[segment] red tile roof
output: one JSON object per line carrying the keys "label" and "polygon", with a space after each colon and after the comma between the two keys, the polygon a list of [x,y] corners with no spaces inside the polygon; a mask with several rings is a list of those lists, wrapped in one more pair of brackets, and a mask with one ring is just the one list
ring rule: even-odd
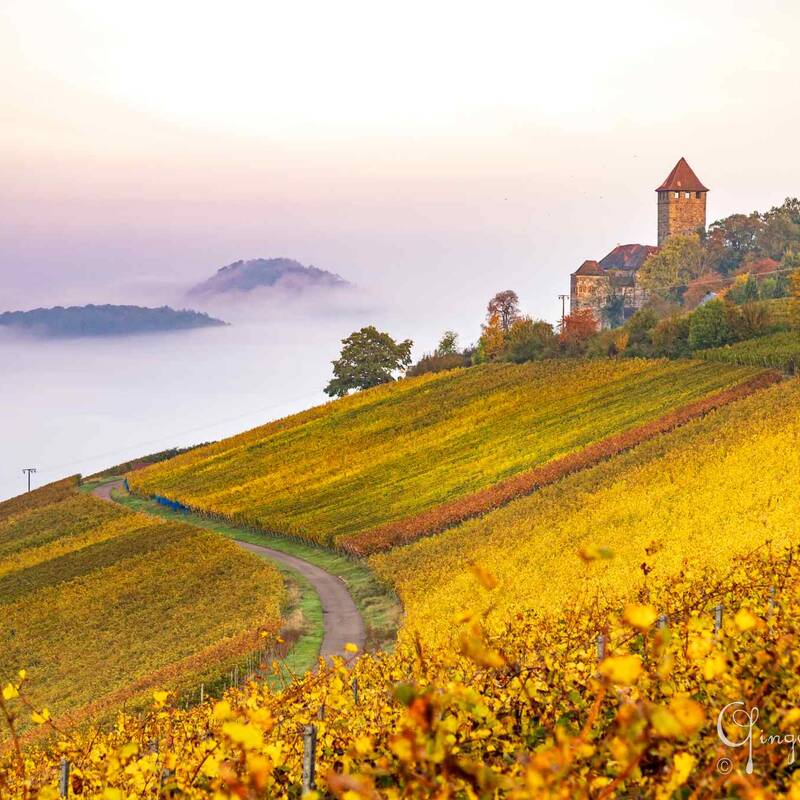
{"label": "red tile roof", "polygon": [[704,192],[708,190],[700,181],[685,159],[681,157],[662,185],[657,188],[656,191],[699,191]]}
{"label": "red tile roof", "polygon": [[628,270],[636,271],[640,268],[649,255],[657,251],[657,247],[649,245],[633,244],[628,244],[624,245],[618,245],[599,262],[600,267],[605,270],[609,269]]}
{"label": "red tile roof", "polygon": [[586,275],[603,276],[605,273],[596,260],[586,260],[574,274],[577,275]]}

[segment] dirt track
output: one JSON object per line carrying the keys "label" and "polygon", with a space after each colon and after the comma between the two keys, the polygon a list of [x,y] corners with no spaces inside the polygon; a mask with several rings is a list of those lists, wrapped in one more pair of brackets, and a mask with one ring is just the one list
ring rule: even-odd
{"label": "dirt track", "polygon": [[[340,578],[301,558],[263,546],[240,541],[236,541],[239,546],[253,553],[263,556],[288,567],[303,575],[311,584],[319,595],[323,611],[324,634],[320,654],[326,657],[337,655],[352,657],[343,649],[346,643],[351,642],[363,649],[365,638],[365,630],[363,621],[345,584]],[[91,491],[94,496],[113,503],[112,490],[123,487],[123,481],[119,480],[100,485]]]}

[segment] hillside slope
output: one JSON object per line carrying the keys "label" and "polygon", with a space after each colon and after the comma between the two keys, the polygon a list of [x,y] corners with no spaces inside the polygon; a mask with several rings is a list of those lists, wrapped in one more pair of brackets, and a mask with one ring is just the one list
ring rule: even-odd
{"label": "hillside slope", "polygon": [[[0,682],[11,678],[23,666],[33,681],[30,701],[59,715],[116,693],[116,706],[137,693],[126,689],[136,683],[138,693],[147,688],[150,674],[156,684],[176,685],[194,678],[190,671],[214,674],[219,664],[252,650],[258,643],[260,629],[278,629],[284,586],[275,567],[248,554],[223,538],[177,522],[164,522],[70,490],[68,480],[0,505]],[[181,661],[208,649],[207,664],[189,666]]]}
{"label": "hillside slope", "polygon": [[[790,746],[755,746],[756,771],[746,771],[748,748],[724,748],[717,733],[717,714],[731,702],[757,707],[762,731],[791,731],[797,720],[800,570],[794,536],[800,503],[795,487],[800,468],[800,382],[787,381],[698,419],[492,513],[425,540],[370,559],[370,564],[397,587],[406,605],[406,622],[395,654],[364,655],[351,670],[343,665],[299,680],[280,694],[257,684],[187,711],[155,708],[144,720],[128,714],[109,733],[90,731],[62,739],[55,752],[33,753],[20,767],[7,760],[8,786],[55,786],[62,753],[80,772],[81,780],[100,797],[106,788],[133,794],[159,782],[189,798],[301,796],[305,729],[312,724],[317,732],[317,779],[321,793],[344,797],[646,797],[797,796],[797,772],[787,768]],[[157,758],[148,742],[160,743]]]}
{"label": "hillside slope", "polygon": [[[594,467],[442,534],[371,558],[369,564],[394,586],[403,601],[407,613],[405,633],[433,642],[451,642],[453,615],[467,607],[477,611],[491,610],[489,621],[498,628],[519,612],[556,611],[572,602],[589,602],[593,597],[629,599],[647,580],[664,579],[678,572],[685,560],[694,572],[706,566],[726,569],[740,556],[769,542],[778,550],[793,542],[800,506],[800,493],[794,490],[800,469],[800,382],[790,381],[763,391]],[[500,583],[494,594],[474,591],[474,563],[492,572]],[[614,555],[611,559],[590,556],[605,547]]]}
{"label": "hillside slope", "polygon": [[166,496],[195,508],[225,516],[265,529],[333,545],[338,538],[418,513],[574,451],[752,376],[754,369],[702,362],[630,361],[573,361],[484,366],[400,381],[307,411],[131,474],[131,489],[144,494]]}

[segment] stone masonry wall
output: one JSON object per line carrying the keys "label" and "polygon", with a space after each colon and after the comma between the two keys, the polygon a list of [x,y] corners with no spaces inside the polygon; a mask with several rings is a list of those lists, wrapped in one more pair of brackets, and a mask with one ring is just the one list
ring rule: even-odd
{"label": "stone masonry wall", "polygon": [[660,247],[669,236],[679,234],[689,234],[694,233],[700,228],[705,229],[706,221],[706,192],[662,192],[658,192],[658,243]]}

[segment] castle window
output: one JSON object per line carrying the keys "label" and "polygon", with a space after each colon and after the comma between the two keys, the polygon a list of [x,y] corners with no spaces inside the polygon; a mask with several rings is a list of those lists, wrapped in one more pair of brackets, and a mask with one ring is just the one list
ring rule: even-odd
{"label": "castle window", "polygon": [[679,199],[680,195],[680,192],[675,192],[674,195],[675,199]]}
{"label": "castle window", "polygon": [[701,199],[701,193],[702,192],[698,191],[694,193],[696,194],[695,195],[696,199]]}
{"label": "castle window", "polygon": [[690,192],[685,192],[685,197],[686,199],[690,199]]}

